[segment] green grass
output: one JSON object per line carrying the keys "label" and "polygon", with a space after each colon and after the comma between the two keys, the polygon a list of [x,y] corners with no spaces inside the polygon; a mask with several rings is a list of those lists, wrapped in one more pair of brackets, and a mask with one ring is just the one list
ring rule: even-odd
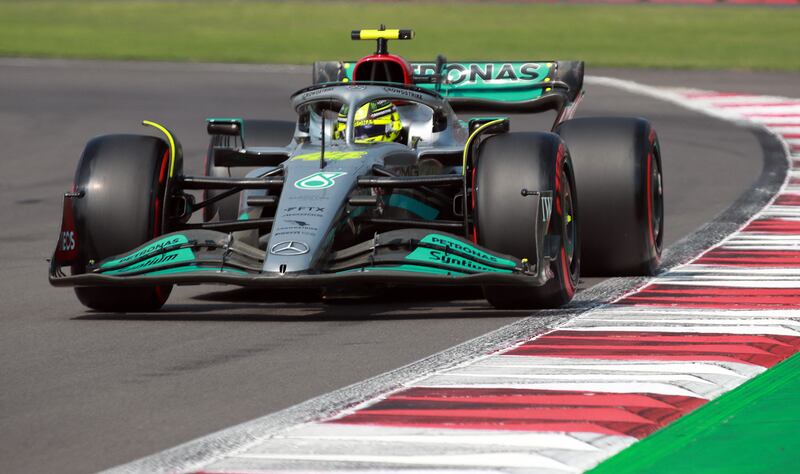
{"label": "green grass", "polygon": [[724,474],[774,473],[797,472],[800,443],[800,353],[795,355],[733,390],[706,404],[610,458],[589,472],[589,474],[660,474],[683,473]]}
{"label": "green grass", "polygon": [[72,1],[0,1],[0,56],[86,58],[232,62],[309,63],[319,59],[353,59],[373,50],[373,44],[349,41],[349,30],[387,23],[391,27],[415,28],[417,40],[391,43],[390,51],[415,59],[431,59],[442,52],[450,59],[584,59],[592,66],[629,66],[633,67],[800,70],[800,8],[736,7],[700,7],[653,5],[549,5],[440,2],[430,5],[421,3],[197,1]]}

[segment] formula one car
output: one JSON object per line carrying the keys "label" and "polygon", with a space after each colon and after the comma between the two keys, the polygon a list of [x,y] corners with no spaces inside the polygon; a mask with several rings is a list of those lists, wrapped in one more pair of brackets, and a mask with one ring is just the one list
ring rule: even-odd
{"label": "formula one car", "polygon": [[[496,308],[555,308],[571,301],[582,269],[591,274],[622,275],[653,274],[659,263],[664,228],[660,149],[655,132],[646,120],[635,118],[571,118],[583,94],[583,63],[578,61],[495,61],[411,63],[386,51],[389,39],[412,39],[413,31],[387,29],[353,31],[353,39],[377,40],[377,52],[357,61],[319,61],[313,68],[313,83],[290,97],[298,116],[296,122],[210,118],[206,127],[211,136],[204,177],[183,175],[181,145],[172,133],[160,124],[144,121],[163,135],[109,135],[89,141],[79,162],[72,191],[65,194],[62,228],[48,278],[54,286],[73,286],[82,304],[101,311],[150,311],[162,307],[174,284],[222,283],[259,288],[313,288],[336,294],[393,286],[466,285],[477,287]],[[509,118],[494,116],[460,120],[454,112],[520,113],[557,112],[552,131],[510,132]]]}

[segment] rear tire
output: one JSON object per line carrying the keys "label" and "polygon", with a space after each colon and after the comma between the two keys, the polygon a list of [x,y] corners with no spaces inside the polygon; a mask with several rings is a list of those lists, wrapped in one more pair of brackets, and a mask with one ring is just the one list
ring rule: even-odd
{"label": "rear tire", "polygon": [[493,306],[500,309],[557,308],[569,302],[574,295],[580,272],[580,253],[577,204],[570,156],[560,138],[553,133],[514,133],[494,136],[486,139],[479,148],[474,183],[476,236],[479,244],[496,251],[535,261],[537,253],[535,234],[538,200],[521,194],[521,190],[554,190],[554,203],[547,235],[558,235],[560,242],[557,258],[549,264],[553,277],[541,287],[484,286],[484,295]]}
{"label": "rear tire", "polygon": [[577,184],[580,190],[582,261],[582,273],[587,276],[633,275],[654,275],[660,263],[663,240],[664,208],[660,150],[657,135],[648,121],[640,118],[614,117],[595,117],[574,119],[561,123],[556,131],[565,141],[572,157]]}
{"label": "rear tire", "polygon": [[[246,147],[282,147],[288,145],[294,136],[295,122],[272,120],[242,120],[242,133],[244,137],[244,143]],[[220,220],[234,220],[238,218],[239,202],[239,195],[235,194],[209,206],[203,209],[203,217],[206,222],[211,220],[218,214]],[[224,167],[214,166],[211,154],[214,143],[212,138],[208,150],[205,162],[205,175],[216,177],[232,177],[239,178],[244,177],[256,167]],[[212,197],[221,192],[217,190],[210,190],[204,195],[208,198]]]}
{"label": "rear tire", "polygon": [[[164,201],[168,181],[169,149],[164,141],[156,137],[135,135],[108,135],[95,138],[87,144],[79,163],[75,179],[76,190],[84,192],[84,196],[74,201],[74,209],[80,247],[80,263],[72,266],[72,274],[86,273],[86,265],[97,263],[108,257],[129,251],[163,233],[164,228],[163,217]],[[76,287],[75,292],[81,303],[94,310],[116,312],[151,311],[159,309],[166,301],[172,289],[171,284],[145,287]]]}

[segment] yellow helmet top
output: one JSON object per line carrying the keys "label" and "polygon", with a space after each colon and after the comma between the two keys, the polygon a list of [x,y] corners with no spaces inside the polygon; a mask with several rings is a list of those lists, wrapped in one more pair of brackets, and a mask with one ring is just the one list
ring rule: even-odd
{"label": "yellow helmet top", "polygon": [[[388,100],[379,100],[364,104],[356,111],[353,123],[355,143],[372,143],[396,141],[400,136],[402,125],[396,106]],[[346,132],[348,108],[345,104],[340,111],[334,133],[334,139],[344,139]]]}

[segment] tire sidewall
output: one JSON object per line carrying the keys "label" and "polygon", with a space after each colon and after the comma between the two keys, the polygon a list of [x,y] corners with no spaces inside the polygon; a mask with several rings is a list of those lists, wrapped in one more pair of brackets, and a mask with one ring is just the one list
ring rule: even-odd
{"label": "tire sidewall", "polygon": [[[141,135],[108,135],[95,138],[87,144],[76,171],[75,189],[84,195],[73,203],[79,246],[79,262],[72,266],[72,274],[81,274],[104,259],[133,249],[162,234],[167,230],[166,214],[169,182],[169,167],[170,155],[168,145],[159,138]],[[77,298],[86,306],[100,311],[146,311],[160,308],[169,296],[172,284],[147,287],[75,287]]]}
{"label": "tire sidewall", "polygon": [[[477,243],[496,251],[536,261],[536,241],[535,230],[539,200],[521,195],[521,189],[540,191],[553,190],[554,202],[547,234],[559,236],[560,244],[556,258],[548,263],[552,277],[541,287],[484,287],[484,294],[494,306],[501,308],[554,308],[568,303],[574,295],[580,272],[580,238],[576,188],[569,153],[561,138],[552,133],[536,132],[498,135],[485,139],[478,148],[473,186],[473,218]],[[568,183],[572,194],[573,223],[575,227],[574,272],[569,271],[563,236],[563,180]]]}
{"label": "tire sidewall", "polygon": [[657,241],[651,236],[654,209],[650,193],[656,184],[652,181],[649,170],[657,168],[663,181],[660,152],[657,135],[648,121],[640,118],[620,117],[590,117],[569,120],[559,125],[555,130],[565,141],[571,155],[576,182],[580,191],[582,254],[584,275],[592,276],[653,275],[659,266],[663,237],[663,193],[660,199],[661,218]]}

